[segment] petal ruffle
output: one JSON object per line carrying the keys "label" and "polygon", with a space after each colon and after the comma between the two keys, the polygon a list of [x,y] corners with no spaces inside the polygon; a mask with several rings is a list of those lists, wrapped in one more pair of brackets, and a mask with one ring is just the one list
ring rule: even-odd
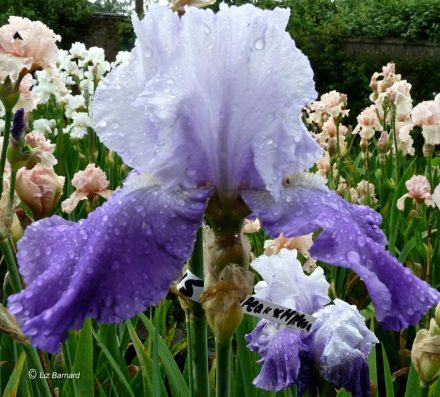
{"label": "petal ruffle", "polygon": [[278,254],[269,256],[262,255],[251,262],[251,267],[259,273],[263,280],[257,283],[254,288],[256,296],[270,301],[277,304],[308,314],[312,314],[326,304],[330,302],[328,295],[329,284],[325,278],[323,269],[318,267],[309,275],[304,274],[301,264],[298,260],[296,250],[292,250],[282,249]]}
{"label": "petal ruffle", "polygon": [[275,236],[282,232],[287,236],[303,235],[322,228],[310,251],[311,255],[324,262],[350,268],[363,279],[376,308],[376,316],[385,328],[398,330],[419,322],[421,316],[433,305],[440,301],[440,294],[402,265],[384,249],[385,238],[379,227],[381,216],[368,207],[348,203],[334,192],[330,191],[318,178],[310,176],[296,176],[288,180],[289,187],[282,190],[280,199],[275,201],[269,192],[248,191],[242,192],[242,197],[254,213],[258,217],[269,234]]}
{"label": "petal ruffle", "polygon": [[107,202],[89,214],[88,218],[77,223],[68,221],[56,216],[39,221],[28,227],[18,246],[18,259],[21,273],[27,285],[25,290],[9,298],[9,310],[16,316],[25,334],[31,337],[31,342],[44,350],[52,352],[58,351],[60,343],[66,338],[67,330],[80,328],[85,318],[91,317],[101,322],[118,322],[128,318],[159,302],[166,294],[170,284],[178,275],[185,260],[190,256],[196,233],[201,224],[210,189],[196,189],[184,191],[165,191],[150,181],[148,185],[135,177],[128,185],[113,194]]}
{"label": "petal ruffle", "polygon": [[257,362],[262,365],[259,375],[254,379],[253,383],[259,388],[272,391],[278,391],[291,386],[297,383],[300,375],[300,369],[301,365],[300,356],[301,352],[307,351],[308,347],[302,342],[300,332],[290,329],[281,327],[274,323],[269,322],[265,320],[260,320],[255,329],[244,338],[249,342],[248,347],[251,351],[258,353],[262,358]]}
{"label": "petal ruffle", "polygon": [[368,365],[366,360],[374,343],[379,342],[375,336],[366,326],[364,319],[355,306],[350,305],[341,300],[336,299],[333,305],[328,306],[315,313],[318,318],[312,326],[311,333],[307,340],[312,355],[323,378],[330,382],[351,392],[354,397],[370,397],[370,389]]}

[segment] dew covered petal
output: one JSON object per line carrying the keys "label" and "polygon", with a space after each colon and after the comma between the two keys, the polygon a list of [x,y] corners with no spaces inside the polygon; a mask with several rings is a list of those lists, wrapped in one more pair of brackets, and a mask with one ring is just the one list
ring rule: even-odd
{"label": "dew covered petal", "polygon": [[304,274],[301,264],[297,258],[297,252],[293,250],[282,249],[278,254],[268,256],[262,255],[251,262],[251,267],[259,273],[263,280],[259,282],[255,285],[255,296],[265,299],[282,306],[308,314],[312,314],[326,304],[330,302],[328,295],[329,284],[326,280],[323,269],[318,267],[309,275]]}
{"label": "dew covered petal", "polygon": [[302,342],[300,332],[292,329],[282,327],[274,323],[264,320],[260,320],[255,329],[245,337],[248,342],[248,348],[253,351],[259,354],[261,358],[258,363],[262,365],[260,372],[253,382],[258,388],[271,391],[278,391],[291,386],[297,383],[300,375],[300,368],[302,364],[300,360],[300,354],[308,350],[307,345]]}
{"label": "dew covered petal", "polygon": [[[265,186],[276,194],[279,189],[278,181],[284,173],[301,171],[311,166],[320,156],[320,149],[301,122],[301,109],[316,96],[313,79],[313,73],[308,60],[285,31],[289,15],[288,9],[262,10],[248,4],[240,7],[222,6],[218,13],[189,7],[181,18],[164,7],[151,7],[144,20],[134,25],[138,39],[130,61],[109,74],[99,86],[94,102],[94,120],[98,134],[106,145],[118,152],[128,164],[138,169],[153,172],[170,186],[178,185],[193,186],[208,181],[217,187],[220,193],[234,191],[243,184],[252,188]],[[192,155],[195,146],[198,152],[197,156]]]}
{"label": "dew covered petal", "polygon": [[117,152],[127,165],[139,170],[148,168],[146,164],[154,155],[157,132],[146,128],[149,115],[145,113],[142,104],[135,102],[145,88],[145,84],[157,74],[159,66],[167,60],[174,51],[179,27],[179,16],[164,7],[150,7],[147,16],[140,22],[136,16],[133,16],[134,29],[137,36],[135,47],[132,51],[128,60],[114,69],[100,82],[95,93],[93,103],[93,119],[94,127],[100,139],[108,148]]}
{"label": "dew covered petal", "polygon": [[313,325],[307,343],[323,378],[330,382],[351,392],[354,397],[370,397],[369,373],[367,359],[373,345],[379,342],[375,336],[366,326],[364,319],[355,306],[350,305],[341,300],[336,299],[333,305],[327,306],[314,314],[318,318]]}
{"label": "dew covered petal", "polygon": [[19,269],[27,286],[23,291],[9,298],[9,310],[16,316],[25,334],[30,337],[33,344],[46,351],[55,352],[59,350],[59,343],[66,339],[68,329],[80,329],[85,318],[93,318],[100,322],[113,323],[127,319],[157,303],[166,295],[170,284],[178,275],[186,259],[190,256],[196,233],[201,224],[207,199],[211,193],[209,189],[165,191],[155,184],[145,185],[136,181],[114,193],[108,201],[91,213],[86,219],[76,223],[65,220],[57,216],[44,219],[29,226],[18,245],[18,255]]}
{"label": "dew covered petal", "polygon": [[313,177],[306,176],[292,179],[287,187],[283,189],[280,199],[275,201],[269,192],[248,191],[242,192],[242,197],[262,223],[266,231],[273,236],[277,236],[281,232],[290,237],[306,234],[321,229],[310,251],[312,256],[324,262],[352,269],[362,278],[375,306],[377,319],[382,322],[383,328],[398,330],[417,323],[430,307],[440,301],[440,294],[423,281],[416,277],[409,269],[404,267],[384,249],[385,238],[379,227],[381,219],[380,215],[368,207],[350,204]]}

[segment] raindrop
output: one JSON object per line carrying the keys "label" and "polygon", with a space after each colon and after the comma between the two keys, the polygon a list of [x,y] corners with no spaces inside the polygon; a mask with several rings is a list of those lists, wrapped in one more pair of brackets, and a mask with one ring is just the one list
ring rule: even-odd
{"label": "raindrop", "polygon": [[144,54],[146,58],[151,58],[153,54],[153,52],[151,48],[149,47],[145,47]]}
{"label": "raindrop", "polygon": [[112,264],[111,268],[114,270],[118,270],[120,267],[120,263],[118,261],[114,261]]}
{"label": "raindrop", "polygon": [[256,50],[260,50],[264,49],[265,45],[265,42],[263,38],[258,38],[254,43],[254,47]]}
{"label": "raindrop", "polygon": [[366,242],[366,240],[364,236],[360,235],[357,240],[357,241],[360,247],[361,245],[361,247],[365,246]]}
{"label": "raindrop", "polygon": [[196,210],[202,210],[204,208],[204,204],[199,202],[193,202],[195,203],[191,203],[191,206],[190,204],[191,209]]}
{"label": "raindrop", "polygon": [[86,271],[88,274],[92,274],[93,273],[93,269],[90,267],[89,266],[86,270]]}
{"label": "raindrop", "polygon": [[9,312],[12,314],[16,314],[20,313],[23,309],[23,308],[22,304],[18,302],[13,302],[9,307]]}
{"label": "raindrop", "polygon": [[350,263],[355,264],[359,264],[360,260],[360,258],[359,254],[355,251],[349,251],[346,255],[347,258]]}
{"label": "raindrop", "polygon": [[30,328],[26,331],[26,333],[27,335],[32,336],[36,335],[38,332],[38,330],[36,328],[32,327]]}

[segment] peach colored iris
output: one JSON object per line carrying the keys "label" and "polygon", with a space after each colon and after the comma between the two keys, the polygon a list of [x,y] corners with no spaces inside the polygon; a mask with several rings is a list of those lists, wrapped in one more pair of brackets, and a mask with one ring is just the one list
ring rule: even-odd
{"label": "peach colored iris", "polygon": [[419,204],[425,204],[432,207],[436,206],[440,209],[440,185],[436,188],[433,194],[431,194],[431,188],[430,184],[428,180],[425,176],[417,175],[412,177],[405,183],[408,193],[404,194],[397,202],[397,208],[402,211],[404,210],[404,202],[406,198],[410,198],[414,200]]}
{"label": "peach colored iris", "polygon": [[67,199],[63,201],[61,206],[63,211],[70,214],[76,207],[80,201],[95,197],[97,195],[107,199],[111,194],[111,190],[108,190],[109,182],[104,172],[100,168],[95,166],[95,164],[89,164],[84,171],[80,171],[75,174],[72,180],[72,184],[77,190]]}
{"label": "peach colored iris", "polygon": [[41,218],[50,214],[56,205],[62,193],[65,178],[61,176],[56,175],[52,167],[45,167],[38,163],[36,166],[29,170],[25,168],[21,168],[17,174],[16,187],[16,191],[21,200],[31,209],[36,218]]}

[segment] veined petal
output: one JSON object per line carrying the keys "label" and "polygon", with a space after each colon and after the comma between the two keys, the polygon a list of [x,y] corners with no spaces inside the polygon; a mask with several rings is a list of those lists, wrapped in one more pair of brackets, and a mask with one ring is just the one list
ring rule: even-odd
{"label": "veined petal", "polygon": [[380,215],[368,207],[350,204],[329,189],[315,177],[307,176],[296,176],[287,181],[289,186],[282,191],[280,199],[275,201],[268,191],[242,191],[242,197],[254,213],[258,217],[269,234],[275,236],[282,232],[287,236],[303,235],[322,228],[310,251],[312,256],[324,262],[352,269],[363,279],[375,306],[376,316],[385,328],[398,330],[419,322],[420,318],[431,306],[440,301],[440,294],[423,281],[416,277],[409,269],[404,267],[384,249],[385,238],[379,227],[381,219]]}
{"label": "veined petal", "polygon": [[91,317],[100,322],[118,322],[129,318],[148,307],[157,303],[166,295],[170,284],[178,275],[185,260],[190,256],[196,232],[201,225],[207,199],[211,193],[210,189],[164,191],[150,180],[142,177],[133,177],[124,188],[114,193],[108,201],[90,214],[87,219],[74,223],[55,216],[35,223],[28,227],[18,246],[18,258],[20,270],[27,285],[25,290],[9,298],[9,309],[17,318],[25,334],[30,337],[33,344],[47,351],[58,352],[60,342],[66,338],[67,330],[80,328],[85,318]]}
{"label": "veined petal", "polygon": [[[217,187],[218,192],[227,194],[243,185],[252,188],[265,186],[275,194],[279,193],[279,182],[283,175],[304,170],[313,164],[319,156],[320,150],[301,122],[301,108],[316,96],[310,64],[285,31],[290,11],[278,9],[272,11],[262,10],[248,4],[241,7],[222,7],[216,15],[209,10],[201,10],[189,7],[180,19],[170,15],[171,11],[153,7],[136,31],[138,40],[130,62],[124,67],[120,66],[103,81],[104,88],[99,88],[94,104],[97,130],[104,142],[120,152],[127,163],[139,169],[152,171],[170,186],[181,184],[192,186],[208,181]],[[154,45],[155,33],[146,35],[162,24],[162,17],[174,41],[168,40],[168,52]],[[145,53],[155,60],[156,73],[145,67]],[[106,117],[110,112],[116,123],[112,127]],[[159,34],[158,42],[165,43],[164,35]],[[108,123],[100,129],[100,119]],[[197,156],[192,155],[197,147]]]}
{"label": "veined petal", "polygon": [[300,360],[300,354],[308,350],[307,345],[302,342],[300,332],[295,330],[281,327],[274,323],[269,322],[265,320],[260,320],[255,329],[245,337],[249,343],[247,348],[259,354],[261,358],[258,362],[262,367],[259,374],[253,382],[257,387],[265,390],[278,391],[291,386],[297,383],[300,375],[300,368],[302,364]]}

